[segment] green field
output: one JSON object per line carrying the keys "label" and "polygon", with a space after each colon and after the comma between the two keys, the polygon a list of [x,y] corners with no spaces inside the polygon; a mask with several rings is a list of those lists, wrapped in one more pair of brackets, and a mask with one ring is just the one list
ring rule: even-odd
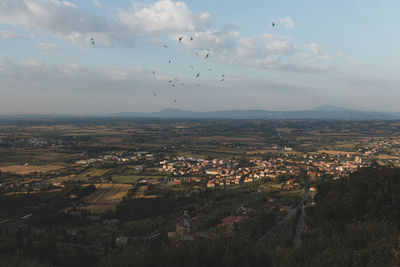
{"label": "green field", "polygon": [[114,183],[135,183],[139,178],[150,179],[160,179],[164,177],[165,176],[153,175],[116,175],[112,177],[113,184]]}

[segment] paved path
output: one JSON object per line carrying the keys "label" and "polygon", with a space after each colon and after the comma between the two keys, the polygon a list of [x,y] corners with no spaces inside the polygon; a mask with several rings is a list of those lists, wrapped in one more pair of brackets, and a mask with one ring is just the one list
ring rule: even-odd
{"label": "paved path", "polygon": [[[304,202],[309,192],[309,186],[307,177],[306,175],[304,179],[306,188],[305,193],[302,199],[298,205],[291,209],[283,219],[279,222],[263,236],[258,240],[258,243],[262,243],[267,241],[275,236],[279,231],[288,221],[294,217],[298,209],[302,209],[302,215],[304,214]],[[301,238],[302,231],[303,230],[299,231],[296,230],[296,236],[295,243],[296,241],[301,243]],[[305,216],[300,216],[299,221],[300,222],[301,217],[302,219],[302,226],[299,226],[299,222],[298,224],[297,229],[302,228],[300,229],[304,229],[304,217]],[[298,235],[300,238],[297,238]]]}

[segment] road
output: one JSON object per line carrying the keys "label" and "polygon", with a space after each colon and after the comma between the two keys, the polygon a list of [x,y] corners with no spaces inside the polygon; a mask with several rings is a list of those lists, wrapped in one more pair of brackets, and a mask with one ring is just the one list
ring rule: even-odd
{"label": "road", "polygon": [[296,233],[294,241],[294,247],[298,248],[301,244],[301,237],[304,230],[304,224],[305,226],[304,217],[305,219],[304,204],[305,200],[308,195],[309,191],[309,186],[307,176],[305,176],[305,181],[306,189],[305,194],[300,204],[301,205],[300,210],[301,208],[301,214],[300,214],[296,230]]}
{"label": "road", "polygon": [[297,226],[295,240],[295,245],[297,241],[298,242],[301,243],[301,235],[303,231],[304,227],[304,204],[305,200],[308,195],[309,191],[309,186],[307,177],[306,175],[304,179],[306,188],[305,193],[302,199],[299,204],[290,210],[285,217],[272,228],[263,236],[258,240],[258,243],[262,243],[265,242],[274,237],[285,224],[296,215],[297,210],[300,209],[302,210],[302,213],[300,217],[299,216],[299,221]]}
{"label": "road", "polygon": [[301,237],[304,230],[304,220],[305,216],[304,207],[304,202],[303,205],[301,207],[301,214],[299,217],[298,224],[296,229],[296,233],[294,241],[294,247],[298,248],[301,244]]}

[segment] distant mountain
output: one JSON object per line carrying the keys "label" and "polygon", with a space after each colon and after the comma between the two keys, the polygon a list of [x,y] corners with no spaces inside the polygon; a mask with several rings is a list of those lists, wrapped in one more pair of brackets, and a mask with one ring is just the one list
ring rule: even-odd
{"label": "distant mountain", "polygon": [[28,115],[0,115],[0,121],[15,120],[26,120],[71,119],[82,118],[80,119],[120,118],[170,118],[217,119],[310,119],[333,120],[400,120],[400,113],[388,112],[369,112],[327,105],[323,105],[308,110],[288,111],[270,111],[257,109],[247,110],[236,110],[214,111],[199,112],[176,109],[169,108],[158,112],[125,112],[109,114],[95,115]]}
{"label": "distant mountain", "polygon": [[288,111],[269,111],[256,109],[252,110],[237,110],[215,111],[199,112],[176,109],[166,109],[159,112],[146,113],[138,112],[130,112],[111,114],[106,116],[123,117],[142,117],[147,118],[151,117],[156,118],[212,118],[247,119],[330,119],[339,120],[343,119],[356,120],[385,120],[400,119],[400,113],[370,112],[361,111],[327,105],[323,105],[310,110]]}
{"label": "distant mountain", "polygon": [[339,112],[348,111],[358,111],[353,109],[341,107],[329,105],[322,105],[317,107],[316,107],[310,110],[318,111],[331,112],[336,112],[341,111]]}

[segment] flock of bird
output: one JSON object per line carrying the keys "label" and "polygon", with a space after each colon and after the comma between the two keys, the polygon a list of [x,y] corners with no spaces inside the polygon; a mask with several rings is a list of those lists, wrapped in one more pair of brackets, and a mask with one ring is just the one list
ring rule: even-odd
{"label": "flock of bird", "polygon": [[[168,80],[168,83],[170,83],[172,87],[175,87],[178,81],[177,77],[172,80]],[[225,80],[225,74],[222,74],[220,77],[220,82],[224,82]],[[183,38],[184,40],[184,36],[179,36],[178,41],[181,45]],[[204,56],[205,61],[206,60],[210,57],[210,52],[206,52],[208,53]],[[95,45],[95,41],[93,37],[92,39],[91,37],[90,42],[92,45],[93,46]],[[196,79],[200,77],[200,73],[199,71],[195,77]],[[170,47],[166,44],[163,44],[164,49],[165,48],[169,48]],[[276,24],[275,23],[273,20],[272,24],[272,28],[274,28]],[[194,40],[193,37],[190,37],[189,40],[190,43]],[[156,72],[154,69],[152,72],[153,76],[157,75],[156,74]],[[169,59],[167,64],[171,64],[173,60]],[[199,57],[200,56],[198,52],[195,52],[195,55]],[[190,68],[194,69],[194,65],[190,65]],[[157,94],[155,91],[152,95],[157,96]],[[182,83],[179,85],[183,86],[186,84]],[[177,101],[176,99],[172,100],[176,103]],[[209,71],[212,71],[211,67],[210,69],[209,67]],[[200,87],[200,84],[197,84],[198,87]]]}
{"label": "flock of bird", "polygon": [[[178,80],[179,79],[175,78],[172,80],[168,80],[168,84],[169,82],[173,88],[174,87],[178,84]],[[180,36],[177,41],[181,44],[185,37],[184,36]],[[210,52],[206,52],[208,53],[204,56],[205,61],[206,60],[210,57]],[[223,82],[225,79],[225,75],[224,73],[221,77],[220,82]],[[190,44],[194,39],[193,37],[188,37]],[[195,78],[199,78],[200,76],[200,72],[198,72],[195,76]],[[166,44],[163,44],[164,49],[165,48],[169,48],[170,47]],[[167,64],[171,64],[173,60],[169,59]],[[156,71],[154,69],[151,74],[156,75]],[[198,52],[195,52],[195,55],[199,57],[200,56]],[[190,65],[190,68],[194,69],[194,65]],[[180,83],[181,86],[185,86],[185,84],[184,83]],[[153,93],[154,96],[157,96],[157,93]],[[210,69],[209,67],[209,71],[212,71],[211,67]],[[175,100],[174,98],[174,102],[177,102],[176,98]],[[198,87],[200,87],[200,84],[197,84]]]}

